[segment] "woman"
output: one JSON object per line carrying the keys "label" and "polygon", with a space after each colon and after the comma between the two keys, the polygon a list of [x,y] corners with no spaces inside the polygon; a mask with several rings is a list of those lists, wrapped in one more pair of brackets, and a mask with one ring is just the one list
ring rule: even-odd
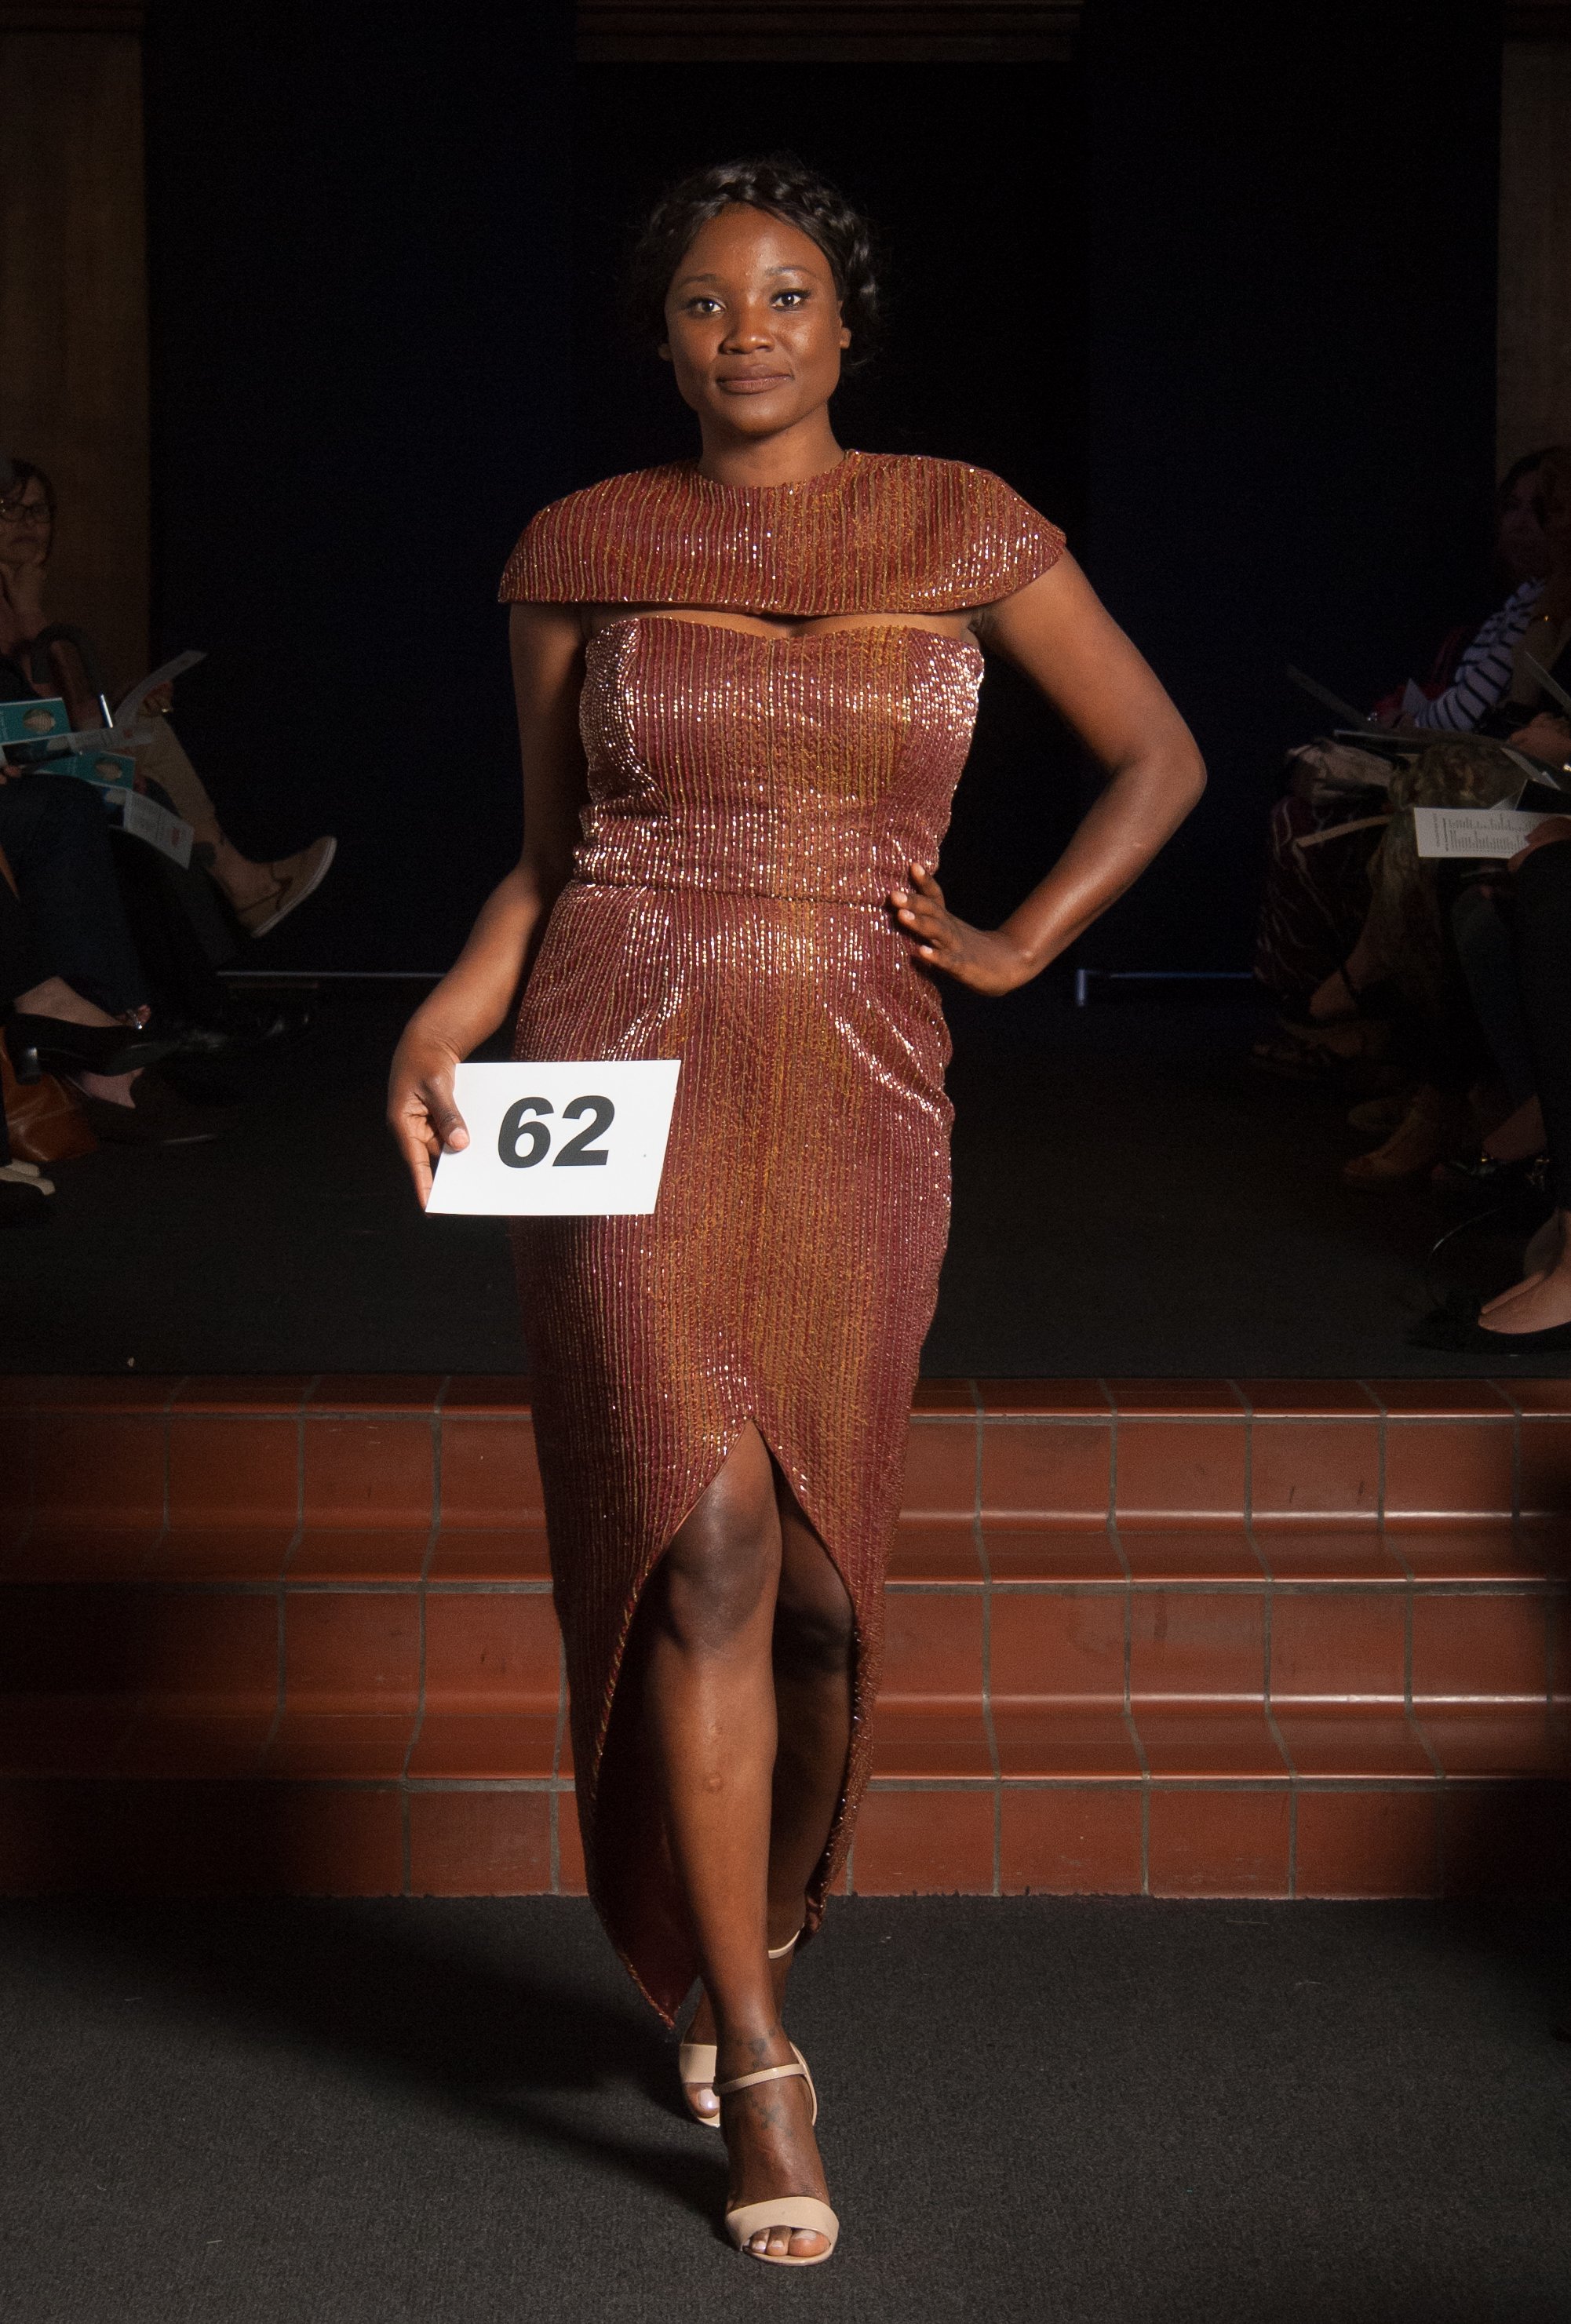
{"label": "woman", "polygon": [[[159,784],[194,833],[194,853],[226,897],[242,927],[254,938],[265,935],[319,887],[332,864],[337,840],[324,835],[293,856],[267,863],[245,858],[222,831],[212,800],[171,726],[160,724],[136,754],[138,774]],[[56,503],[53,487],[44,472],[30,461],[15,460],[0,491],[0,652],[26,666],[32,659],[32,648],[52,629],[43,604],[44,576],[55,530]],[[74,727],[96,726],[101,716],[96,687],[73,645],[56,639],[43,645],[51,675],[35,670],[42,691],[58,691],[68,700]],[[147,707],[159,718],[168,718],[173,687],[165,686],[147,698]]]}
{"label": "woman", "polygon": [[[1370,904],[1370,866],[1377,844],[1390,762],[1354,746],[1322,738],[1289,753],[1290,788],[1271,811],[1264,892],[1257,933],[1255,975],[1290,1020],[1309,1019],[1313,1038],[1297,1020],[1255,1046],[1256,1063],[1293,1078],[1319,1078],[1364,1050],[1363,1028],[1352,1023],[1370,964],[1360,945]],[[1539,470],[1548,455],[1539,450],[1513,462],[1495,494],[1495,563],[1512,592],[1471,639],[1446,682],[1411,720],[1417,729],[1441,733],[1471,732],[1494,710],[1511,679],[1514,656],[1542,593],[1550,554],[1540,521]],[[1401,724],[1403,693],[1376,706],[1375,715],[1387,726]]]}
{"label": "woman", "polygon": [[[705,1993],[681,2069],[693,2111],[724,2129],[732,2165],[728,2232],[753,2257],[798,2265],[827,2258],[837,2232],[812,2133],[817,2100],[780,2017],[792,1945],[818,1927],[867,1777],[885,1557],[912,1388],[947,1226],[947,1039],[932,971],[1000,994],[1035,975],[1135,878],[1199,796],[1204,770],[1177,712],[1062,551],[1062,537],[992,476],[952,463],[843,452],[828,416],[844,355],[874,308],[865,228],[835,192],[792,162],[737,162],[700,172],[656,209],[640,252],[664,355],[701,429],[699,459],[611,480],[546,510],[527,530],[505,574],[525,774],[525,854],[488,902],[457,964],[410,1025],[393,1064],[389,1116],[423,1198],[439,1151],[467,1142],[453,1102],[453,1068],[504,1016],[527,970],[514,1054],[533,1058],[679,1056],[683,1062],[660,1202],[652,1217],[522,1222],[516,1242],[536,1385],[557,1600],[568,1644],[577,1783],[592,1895],[628,1968],[668,2022],[698,1976]],[[970,734],[984,641],[1024,669],[1076,725],[1111,778],[1059,864],[999,930],[971,928],[949,914],[931,868]]]}
{"label": "woman", "polygon": [[[152,1026],[149,990],[116,878],[108,829],[97,793],[76,779],[0,763],[0,1035],[18,1079],[30,1084],[46,1066],[69,1081],[79,1109],[98,1139],[123,1143],[165,1145],[208,1141],[224,1125],[215,1108],[193,1105],[152,1067],[179,1045]],[[26,699],[26,682],[8,659],[0,656],[0,699]]]}
{"label": "woman", "polygon": [[1545,546],[1547,577],[1513,650],[1503,700],[1480,720],[1477,736],[1437,743],[1393,776],[1387,799],[1395,815],[1371,862],[1372,900],[1363,927],[1343,967],[1326,980],[1308,1003],[1311,1019],[1333,1028],[1358,1018],[1364,991],[1389,979],[1397,991],[1419,1079],[1404,1113],[1382,1146],[1345,1164],[1342,1176],[1351,1186],[1378,1191],[1401,1185],[1470,1143],[1469,1087],[1477,1078],[1483,1051],[1454,956],[1445,948],[1439,895],[1448,883],[1440,868],[1419,861],[1410,809],[1415,806],[1487,806],[1514,799],[1529,771],[1509,752],[1529,754],[1565,771],[1571,758],[1571,725],[1543,673],[1571,692],[1571,450],[1557,446],[1539,456],[1535,505]]}

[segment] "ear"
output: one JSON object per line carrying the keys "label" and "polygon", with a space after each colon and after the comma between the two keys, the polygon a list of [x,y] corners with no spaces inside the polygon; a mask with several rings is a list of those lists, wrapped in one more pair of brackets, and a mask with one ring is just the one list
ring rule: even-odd
{"label": "ear", "polygon": [[657,349],[657,355],[662,362],[670,363],[672,359],[670,347],[669,342],[661,341]]}
{"label": "ear", "polygon": [[847,327],[842,326],[839,335],[838,342],[839,347],[843,351],[849,347],[852,342],[852,334]]}

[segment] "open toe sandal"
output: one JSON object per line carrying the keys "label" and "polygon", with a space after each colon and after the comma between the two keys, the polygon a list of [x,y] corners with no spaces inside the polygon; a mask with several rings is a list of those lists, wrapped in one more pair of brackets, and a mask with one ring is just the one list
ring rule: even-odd
{"label": "open toe sandal", "polygon": [[[829,2258],[836,2244],[839,2222],[832,2209],[818,2198],[788,2195],[729,2209],[725,2215],[725,2228],[735,2248],[769,2264],[811,2265]],[[754,2253],[749,2247],[751,2238],[762,2231],[777,2227],[818,2234],[825,2238],[826,2249],[811,2255]],[[799,2076],[807,2080],[817,2122],[817,2099],[809,2072],[793,2043],[794,2062],[753,2071],[716,2085],[716,2097],[724,2097],[758,2084]]]}

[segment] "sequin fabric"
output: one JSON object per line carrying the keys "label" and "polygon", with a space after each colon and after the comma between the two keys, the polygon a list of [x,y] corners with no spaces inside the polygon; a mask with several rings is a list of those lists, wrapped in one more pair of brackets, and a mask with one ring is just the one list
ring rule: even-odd
{"label": "sequin fabric", "polygon": [[[651,1217],[520,1221],[513,1238],[530,1344],[555,1591],[568,1655],[574,1766],[590,1894],[635,1980],[669,2020],[697,1974],[692,1944],[637,1751],[605,1748],[627,1632],[650,1572],[749,1422],[756,1425],[839,1570],[855,1610],[857,1651],[851,1750],[834,1828],[808,1895],[810,1929],[843,1863],[870,1769],[887,1546],[898,1508],[910,1392],[935,1299],[948,1219],[947,1037],[937,987],[911,959],[886,901],[911,859],[935,860],[972,732],[983,659],[969,642],[898,622],[772,638],[647,612],[601,627],[587,647],[581,709],[590,798],[574,878],[556,905],[518,1016],[514,1055],[537,1059],[679,1057],[682,1067],[659,1203]],[[950,463],[863,457],[808,486],[730,492],[680,468],[610,481],[542,513],[509,564],[504,594],[579,602],[742,607],[759,612],[922,611],[993,602],[1051,565],[1062,538],[994,478]]]}

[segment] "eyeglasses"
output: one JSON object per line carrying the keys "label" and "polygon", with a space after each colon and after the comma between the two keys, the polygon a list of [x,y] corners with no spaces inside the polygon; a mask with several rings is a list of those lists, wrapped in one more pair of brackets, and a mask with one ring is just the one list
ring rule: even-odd
{"label": "eyeglasses", "polygon": [[45,524],[51,522],[51,513],[45,502],[5,501],[0,500],[0,518],[11,522]]}

